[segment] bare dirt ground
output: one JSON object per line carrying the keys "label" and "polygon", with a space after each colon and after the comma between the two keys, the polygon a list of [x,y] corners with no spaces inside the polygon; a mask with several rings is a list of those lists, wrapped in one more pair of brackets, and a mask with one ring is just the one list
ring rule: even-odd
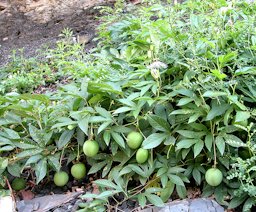
{"label": "bare dirt ground", "polygon": [[99,23],[98,17],[99,13],[95,10],[91,8],[85,11],[73,14],[69,16],[63,17],[59,17],[56,19],[44,24],[37,24],[32,21],[27,19],[23,14],[16,11],[12,11],[12,13],[8,15],[0,12],[0,66],[4,65],[9,61],[13,51],[15,50],[22,49],[25,56],[27,57],[36,56],[36,50],[40,49],[43,46],[48,45],[50,48],[54,46],[56,42],[60,37],[58,36],[64,28],[69,28],[73,30],[74,35],[95,34],[95,29]]}

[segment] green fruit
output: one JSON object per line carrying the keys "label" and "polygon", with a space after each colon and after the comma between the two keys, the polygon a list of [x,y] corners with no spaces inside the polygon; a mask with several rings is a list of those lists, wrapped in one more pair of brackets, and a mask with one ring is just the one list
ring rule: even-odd
{"label": "green fruit", "polygon": [[54,181],[55,185],[61,187],[66,185],[69,180],[69,178],[68,174],[64,171],[60,171],[60,172],[55,173],[54,177]]}
{"label": "green fruit", "polygon": [[12,181],[11,186],[13,189],[18,191],[21,190],[25,189],[26,185],[26,181],[22,178],[16,178]]}
{"label": "green fruit", "polygon": [[83,146],[83,151],[85,155],[89,157],[93,157],[97,154],[99,150],[99,146],[97,142],[92,140],[89,140],[85,142]]}
{"label": "green fruit", "polygon": [[223,179],[223,175],[221,171],[219,169],[215,168],[211,168],[207,170],[205,176],[206,181],[209,185],[213,186],[217,186],[221,183]]}
{"label": "green fruit", "polygon": [[147,161],[149,154],[148,150],[141,148],[136,152],[136,159],[137,163],[141,164]]}
{"label": "green fruit", "polygon": [[71,173],[74,178],[79,180],[80,179],[84,178],[86,175],[86,168],[84,164],[82,163],[77,163],[79,164],[74,164],[71,168]]}
{"label": "green fruit", "polygon": [[142,135],[138,132],[132,131],[134,132],[130,132],[127,137],[127,142],[128,146],[132,149],[136,149],[140,147],[141,144],[143,139]]}

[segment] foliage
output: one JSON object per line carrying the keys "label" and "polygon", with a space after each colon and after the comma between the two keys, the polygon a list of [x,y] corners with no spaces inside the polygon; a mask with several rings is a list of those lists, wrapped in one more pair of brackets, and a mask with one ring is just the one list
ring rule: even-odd
{"label": "foliage", "polygon": [[[255,130],[248,136],[250,137],[247,148],[246,149],[245,155],[241,155],[241,157],[233,158],[234,162],[232,165],[232,169],[229,171],[227,179],[231,181],[232,179],[234,182],[234,179],[239,180],[239,184],[237,184],[237,188],[235,192],[231,202],[230,203],[229,208],[234,208],[244,202],[243,209],[243,211],[250,211],[251,207],[256,204],[256,188],[255,184],[256,168],[256,148],[255,141],[256,137],[255,136],[256,132]],[[254,142],[250,142],[251,139]]]}
{"label": "foliage", "polygon": [[[67,73],[72,74],[74,82],[63,86],[53,94],[39,95],[8,93],[0,98],[0,113],[1,165],[0,173],[4,176],[10,174],[17,177],[28,167],[35,171],[37,183],[41,182],[51,170],[58,171],[72,161],[83,159],[82,146],[86,140],[97,140],[101,152],[92,158],[85,158],[89,167],[88,175],[98,173],[102,178],[95,181],[102,191],[99,195],[87,194],[83,197],[96,198],[95,202],[81,205],[83,211],[91,209],[102,210],[109,205],[110,197],[116,202],[116,208],[128,199],[136,199],[143,208],[149,202],[160,207],[175,191],[180,198],[186,198],[188,185],[199,185],[203,187],[203,196],[213,195],[220,204],[228,206],[231,199],[235,199],[234,192],[244,190],[243,184],[250,187],[234,207],[236,207],[248,199],[253,206],[251,191],[256,182],[246,181],[243,176],[247,176],[247,172],[240,176],[230,174],[229,170],[234,166],[238,171],[246,165],[245,171],[251,169],[250,177],[255,175],[254,165],[250,165],[248,161],[234,161],[229,159],[239,156],[239,149],[248,147],[252,148],[255,144],[252,134],[255,130],[256,111],[254,106],[256,101],[255,54],[256,35],[255,24],[256,5],[240,1],[230,3],[222,0],[208,1],[190,1],[172,6],[155,4],[140,8],[133,13],[118,16],[119,21],[107,20],[103,25],[98,48],[86,60],[70,45],[60,44],[53,54],[52,64]],[[126,137],[132,131],[139,131],[144,137],[141,147],[150,151],[148,163],[138,164],[135,157],[136,151],[129,148],[126,142]],[[213,166],[221,170],[224,178],[220,186],[212,187],[205,183],[204,173]],[[253,152],[250,164],[254,163],[255,152]],[[123,196],[121,200],[116,196]]]}

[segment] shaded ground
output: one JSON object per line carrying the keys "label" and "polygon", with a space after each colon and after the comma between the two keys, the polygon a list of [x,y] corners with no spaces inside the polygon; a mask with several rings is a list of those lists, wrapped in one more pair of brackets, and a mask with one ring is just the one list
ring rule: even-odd
{"label": "shaded ground", "polygon": [[60,38],[58,36],[64,28],[68,28],[72,29],[75,35],[94,34],[95,28],[99,23],[98,19],[96,18],[99,14],[93,9],[89,9],[85,11],[75,13],[70,16],[66,17],[60,17],[45,24],[37,24],[27,19],[23,14],[15,12],[7,15],[4,13],[0,14],[0,67],[7,63],[11,55],[13,50],[18,49],[24,48],[24,55],[28,57],[36,55],[36,50],[46,44],[53,48],[55,41]]}

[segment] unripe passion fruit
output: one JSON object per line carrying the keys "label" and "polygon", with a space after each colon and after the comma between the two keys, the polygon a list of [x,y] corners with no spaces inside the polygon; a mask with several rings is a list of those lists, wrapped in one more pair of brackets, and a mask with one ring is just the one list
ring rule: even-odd
{"label": "unripe passion fruit", "polygon": [[209,185],[213,186],[217,186],[221,183],[223,179],[223,175],[221,171],[219,169],[215,168],[211,168],[207,170],[205,176],[206,181]]}
{"label": "unripe passion fruit", "polygon": [[130,132],[127,137],[127,142],[128,146],[132,149],[136,149],[140,147],[141,144],[143,139],[142,135],[138,132],[132,131],[134,132]]}
{"label": "unripe passion fruit", "polygon": [[136,153],[136,159],[137,163],[141,164],[147,161],[148,157],[149,154],[147,149],[140,148]]}
{"label": "unripe passion fruit", "polygon": [[84,164],[82,163],[77,163],[79,164],[74,164],[71,168],[71,173],[74,178],[79,180],[80,179],[84,178],[86,174],[86,168]]}
{"label": "unripe passion fruit", "polygon": [[85,142],[83,146],[83,151],[86,156],[91,157],[95,156],[98,152],[99,150],[99,146],[97,142],[92,140],[89,140]]}
{"label": "unripe passion fruit", "polygon": [[11,186],[12,188],[17,191],[25,189],[26,185],[26,181],[22,178],[16,178],[12,181]]}
{"label": "unripe passion fruit", "polygon": [[67,173],[63,171],[61,171],[56,173],[55,173],[54,177],[54,181],[55,185],[61,187],[66,185],[69,179],[69,177]]}

